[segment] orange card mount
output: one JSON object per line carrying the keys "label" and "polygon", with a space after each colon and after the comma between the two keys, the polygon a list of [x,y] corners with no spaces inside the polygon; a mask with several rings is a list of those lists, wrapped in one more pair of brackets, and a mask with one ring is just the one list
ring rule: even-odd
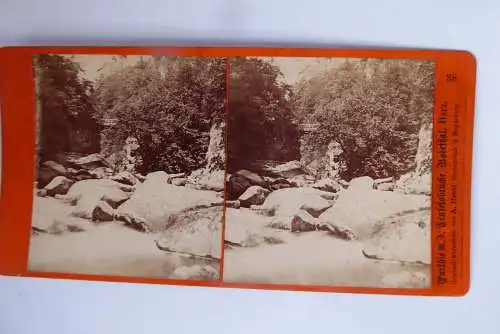
{"label": "orange card mount", "polygon": [[278,49],[266,48],[14,47],[0,49],[0,97],[2,116],[2,176],[0,210],[0,271],[2,275],[105,281],[254,289],[437,296],[462,296],[469,290],[470,199],[476,64],[472,54],[462,51],[426,50]]}

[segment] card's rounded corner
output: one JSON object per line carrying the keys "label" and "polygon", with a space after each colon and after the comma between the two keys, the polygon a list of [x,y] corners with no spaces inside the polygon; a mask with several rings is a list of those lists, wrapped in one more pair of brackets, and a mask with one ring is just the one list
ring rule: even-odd
{"label": "card's rounded corner", "polygon": [[478,67],[477,66],[477,58],[475,54],[472,51],[468,50],[462,50],[464,51],[460,51],[460,53],[464,59],[464,61],[468,62],[468,64],[474,68]]}

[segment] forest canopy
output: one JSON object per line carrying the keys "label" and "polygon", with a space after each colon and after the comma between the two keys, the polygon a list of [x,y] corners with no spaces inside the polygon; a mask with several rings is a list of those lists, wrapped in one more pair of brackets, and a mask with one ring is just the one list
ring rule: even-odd
{"label": "forest canopy", "polygon": [[346,179],[366,175],[373,177],[399,176],[413,168],[418,141],[418,133],[422,124],[432,122],[434,79],[434,66],[433,62],[406,60],[361,59],[363,60],[346,60],[343,64],[332,69],[321,76],[317,76],[297,84],[291,104],[297,118],[304,122],[314,123],[318,125],[317,131],[305,138],[307,145],[313,150],[323,147],[333,140],[337,141],[344,151],[343,158],[348,166],[342,176]]}
{"label": "forest canopy", "polygon": [[[119,66],[110,74],[102,75],[94,82],[83,79],[83,72],[78,62],[71,58],[55,55],[44,55],[37,58],[35,65],[39,80],[40,96],[40,157],[42,161],[52,159],[56,154],[64,152],[87,153],[101,152],[106,156],[112,156],[121,150],[128,135],[138,138],[144,157],[141,172],[160,170],[168,172],[181,172],[197,169],[203,165],[208,144],[210,127],[213,123],[222,121],[225,117],[226,77],[226,63],[223,58],[193,57],[147,57],[131,65]],[[101,126],[108,120],[114,120],[107,126]],[[114,62],[120,62],[120,57],[115,57]]]}

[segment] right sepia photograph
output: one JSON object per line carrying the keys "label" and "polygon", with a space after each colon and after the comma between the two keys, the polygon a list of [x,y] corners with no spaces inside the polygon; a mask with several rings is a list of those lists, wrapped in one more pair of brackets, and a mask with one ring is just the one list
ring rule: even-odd
{"label": "right sepia photograph", "polygon": [[408,59],[306,58],[265,58],[239,57],[229,59],[229,108],[227,130],[227,162],[223,280],[232,283],[308,285],[395,288],[426,288],[431,286],[431,203],[432,127],[434,100],[435,65],[432,61]]}

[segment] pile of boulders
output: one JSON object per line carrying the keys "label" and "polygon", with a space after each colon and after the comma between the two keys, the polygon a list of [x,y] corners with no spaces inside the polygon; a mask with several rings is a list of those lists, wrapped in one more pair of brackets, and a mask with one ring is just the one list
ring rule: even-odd
{"label": "pile of boulders", "polygon": [[[395,178],[374,179],[368,176],[357,177],[349,181],[327,179],[315,180],[298,162],[294,161],[264,170],[259,173],[247,170],[240,170],[231,175],[226,183],[228,203],[231,211],[226,220],[226,234],[226,244],[237,245],[253,244],[249,240],[263,240],[269,233],[245,212],[238,215],[237,211],[248,210],[262,217],[262,221],[268,222],[267,227],[296,233],[320,231],[344,240],[356,240],[364,244],[365,256],[379,260],[386,259],[425,263],[429,262],[430,256],[427,250],[429,242],[424,242],[430,232],[430,195],[397,192]],[[240,231],[242,221],[248,222],[248,230],[253,232],[245,234]],[[414,245],[414,240],[421,240],[423,246],[415,247],[400,247],[396,245]],[[245,241],[242,235],[247,235]]]}
{"label": "pile of boulders", "polygon": [[52,173],[50,181],[47,173],[43,174],[45,182],[38,182],[35,201],[36,207],[51,205],[57,205],[58,211],[65,212],[54,219],[50,210],[35,211],[33,227],[34,235],[43,231],[52,234],[60,234],[62,221],[67,220],[64,215],[96,223],[109,222],[118,222],[142,232],[152,232],[161,236],[157,243],[159,250],[210,258],[220,258],[222,228],[223,196],[224,183],[221,179],[218,186],[214,183],[213,188],[190,183],[195,177],[191,178],[184,173],[169,174],[162,171],[152,172],[145,176],[124,171],[115,174],[109,173],[97,174],[94,169],[86,170],[88,177],[81,179],[71,172],[71,168],[49,160],[41,165]]}

